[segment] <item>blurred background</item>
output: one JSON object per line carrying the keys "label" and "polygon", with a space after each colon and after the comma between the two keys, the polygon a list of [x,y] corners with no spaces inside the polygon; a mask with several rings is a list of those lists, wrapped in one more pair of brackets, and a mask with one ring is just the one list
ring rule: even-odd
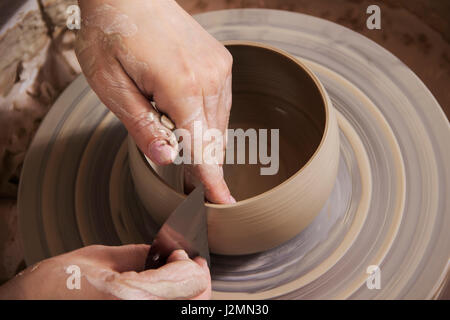
{"label": "blurred background", "polygon": [[[75,33],[66,28],[66,8],[77,2],[72,0],[1,0],[0,5],[0,285],[25,267],[17,222],[16,198],[21,168],[26,151],[41,121],[53,103],[65,88],[81,71],[73,51]],[[349,28],[373,40],[394,54],[416,73],[437,99],[448,118],[450,113],[450,0],[269,0],[177,0],[186,11],[192,14],[215,10],[235,8],[267,8],[294,11],[326,19]],[[381,30],[369,30],[366,26],[366,8],[374,3],[381,8]]]}

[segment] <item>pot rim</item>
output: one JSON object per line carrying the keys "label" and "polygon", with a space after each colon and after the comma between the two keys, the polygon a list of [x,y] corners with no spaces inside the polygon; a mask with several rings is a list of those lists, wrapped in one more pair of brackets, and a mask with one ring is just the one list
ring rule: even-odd
{"label": "pot rim", "polygon": [[[313,154],[303,166],[291,176],[278,185],[262,193],[246,199],[237,202],[232,204],[218,204],[207,202],[205,202],[205,206],[210,208],[219,209],[234,208],[248,204],[258,200],[272,193],[277,191],[297,177],[306,169],[317,156],[318,152],[323,149],[324,142],[329,133],[330,121],[331,102],[325,89],[320,81],[314,73],[302,62],[285,51],[276,47],[259,42],[242,40],[229,40],[220,42],[225,46],[235,46],[240,45],[257,47],[266,49],[277,53],[292,61],[299,67],[305,71],[314,82],[321,95],[325,111],[325,126],[321,140]],[[184,200],[188,195],[181,193],[174,189],[158,175],[148,162],[142,152],[134,142],[134,146],[138,149],[141,159],[145,164],[161,182],[165,184],[171,191],[179,195]]]}

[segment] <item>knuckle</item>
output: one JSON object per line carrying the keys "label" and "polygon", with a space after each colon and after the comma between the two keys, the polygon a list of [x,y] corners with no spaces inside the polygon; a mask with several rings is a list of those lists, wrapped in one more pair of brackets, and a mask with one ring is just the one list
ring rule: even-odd
{"label": "knuckle", "polygon": [[165,77],[163,86],[165,89],[170,91],[173,95],[177,96],[181,94],[186,95],[195,95],[201,93],[201,90],[198,83],[198,73],[191,65],[187,65],[183,62],[173,73]]}
{"label": "knuckle", "polygon": [[218,94],[223,86],[224,80],[226,77],[226,72],[222,66],[216,64],[205,71],[202,76],[202,80],[204,91],[204,93],[209,94]]}
{"label": "knuckle", "polygon": [[229,113],[231,111],[232,105],[232,101],[231,97],[227,99],[226,98],[225,105],[225,109],[226,113]]}
{"label": "knuckle", "polygon": [[175,79],[175,82],[171,83],[167,83],[169,87],[175,86],[174,89],[189,95],[194,94],[199,91],[198,78],[198,71],[194,68],[190,59],[186,58],[181,58],[179,62],[179,68],[177,68],[176,73],[172,76],[167,78],[171,81]]}
{"label": "knuckle", "polygon": [[233,63],[233,58],[230,52],[224,47],[221,56],[221,62],[220,64],[222,71],[228,74],[231,72]]}
{"label": "knuckle", "polygon": [[210,75],[208,75],[206,79],[205,94],[211,95],[210,94],[214,95],[219,93],[222,85],[222,77],[218,76]]}
{"label": "knuckle", "polygon": [[181,78],[180,89],[181,87],[181,92],[190,96],[193,96],[201,94],[201,89],[199,85],[198,78],[198,77],[195,72],[191,71],[192,72],[185,72]]}
{"label": "knuckle", "polygon": [[233,64],[233,57],[231,53],[226,49],[225,50],[226,62],[228,67],[231,68]]}

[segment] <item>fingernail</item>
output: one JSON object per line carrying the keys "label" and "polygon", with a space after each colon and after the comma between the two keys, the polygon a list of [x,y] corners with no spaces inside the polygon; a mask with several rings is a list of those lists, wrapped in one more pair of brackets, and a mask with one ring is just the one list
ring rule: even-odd
{"label": "fingernail", "polygon": [[179,249],[181,250],[176,250],[177,254],[177,258],[181,260],[184,259],[189,259],[189,257],[185,250]]}
{"label": "fingernail", "polygon": [[176,157],[176,152],[173,147],[170,146],[166,141],[162,140],[158,140],[151,143],[148,150],[150,157],[156,164],[160,165],[164,165],[172,163]]}
{"label": "fingernail", "polygon": [[234,197],[230,195],[229,198],[230,203],[233,204],[237,202]]}
{"label": "fingernail", "polygon": [[163,114],[163,116],[162,114],[160,120],[163,125],[170,130],[174,130],[175,128],[175,126],[173,122],[168,117]]}

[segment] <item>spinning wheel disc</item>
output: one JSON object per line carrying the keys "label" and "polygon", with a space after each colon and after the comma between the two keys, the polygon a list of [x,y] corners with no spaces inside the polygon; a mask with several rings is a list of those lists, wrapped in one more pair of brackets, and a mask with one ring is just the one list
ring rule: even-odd
{"label": "spinning wheel disc", "polygon": [[[240,9],[206,13],[196,16],[197,20],[219,40],[248,40],[266,43],[287,51],[308,65],[323,83],[338,113],[341,142],[340,166],[336,184],[328,201],[313,223],[293,239],[272,250],[247,256],[212,256],[213,298],[430,298],[438,294],[447,275],[450,249],[450,171],[449,124],[436,100],[418,78],[394,56],[370,40],[350,30],[325,20],[290,12],[255,9]],[[97,243],[112,245],[150,241],[157,228],[135,194],[127,163],[126,131],[119,121],[103,106],[82,76],[68,87],[55,104],[43,122],[27,155],[23,170],[19,195],[20,222],[27,264],[86,245]],[[366,286],[367,268],[372,265],[379,266],[381,274],[381,288],[371,290]]]}

